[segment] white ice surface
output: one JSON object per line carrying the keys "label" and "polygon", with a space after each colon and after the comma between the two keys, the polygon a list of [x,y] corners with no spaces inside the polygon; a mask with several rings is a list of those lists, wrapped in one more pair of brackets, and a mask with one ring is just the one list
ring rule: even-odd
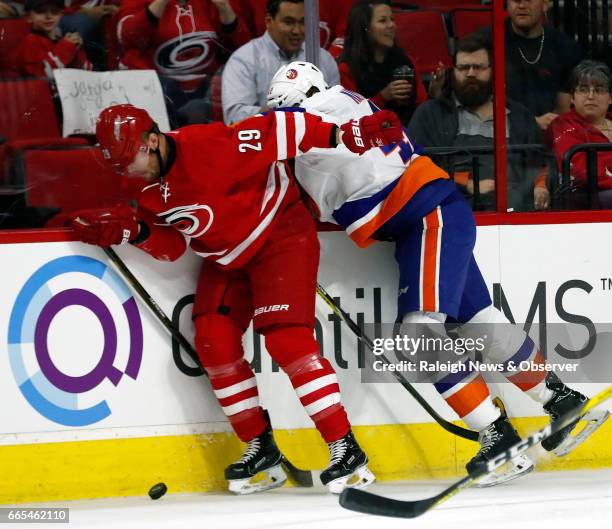
{"label": "white ice surface", "polygon": [[[312,529],[396,529],[612,529],[612,469],[591,471],[536,473],[495,488],[466,490],[416,520],[374,517],[345,510],[338,505],[338,500],[321,489],[283,489],[242,497],[225,494],[168,494],[156,502],[144,497],[39,504],[35,505],[70,507],[70,528],[148,529],[279,529],[283,528]],[[399,499],[417,499],[436,494],[451,481],[378,483],[369,490]],[[14,527],[41,527],[41,525],[19,524]],[[57,524],[56,529],[68,526]]]}

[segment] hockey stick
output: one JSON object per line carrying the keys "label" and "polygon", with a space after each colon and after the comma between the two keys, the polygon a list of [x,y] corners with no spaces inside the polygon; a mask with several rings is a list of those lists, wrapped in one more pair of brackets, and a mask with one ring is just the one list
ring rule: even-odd
{"label": "hockey stick", "polygon": [[[205,368],[202,365],[196,351],[191,344],[167,316],[165,313],[112,248],[104,246],[103,250],[119,271],[128,284],[133,288],[162,324],[179,343],[184,349],[195,363],[201,368],[203,373],[207,375]],[[313,482],[312,473],[307,470],[303,470],[296,467],[283,455],[283,459],[282,463],[286,471],[299,487],[313,487]]]}
{"label": "hockey stick", "polygon": [[564,415],[558,420],[537,431],[494,458],[487,463],[448,487],[440,493],[432,497],[413,501],[404,501],[388,498],[364,491],[350,488],[343,490],[339,500],[341,506],[347,509],[363,513],[384,516],[407,518],[416,518],[450,498],[480,479],[492,473],[498,468],[529,449],[567,426],[612,397],[612,386],[609,386],[586,402],[583,406],[576,408]]}
{"label": "hockey stick", "polygon": [[[392,373],[398,381],[432,417],[441,427],[453,434],[472,441],[478,441],[478,432],[473,431],[456,425],[446,420],[437,413],[412,385],[397,371],[392,371]],[[374,349],[374,345],[370,337],[366,335],[363,331],[352,319],[334,300],[318,282],[317,284],[317,292],[337,316],[341,318],[353,332],[362,343],[364,343],[372,352]],[[383,355],[377,355],[380,359],[389,364],[389,360]]]}
{"label": "hockey stick", "polygon": [[179,343],[189,356],[200,368],[205,375],[206,373],[195,350],[191,344],[169,318],[140,282],[111,247],[103,247],[104,252],[117,268],[127,282],[136,292],[166,329]]}

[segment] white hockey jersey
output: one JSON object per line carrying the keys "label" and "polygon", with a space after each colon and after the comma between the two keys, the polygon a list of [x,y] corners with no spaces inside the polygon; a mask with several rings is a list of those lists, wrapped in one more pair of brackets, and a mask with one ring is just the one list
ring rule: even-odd
{"label": "white hockey jersey", "polygon": [[[398,145],[373,148],[360,156],[341,146],[333,150],[313,149],[295,160],[295,172],[297,180],[317,206],[320,220],[338,223],[359,246],[366,246],[374,242],[371,238],[378,228],[402,208],[422,186],[431,181],[449,176],[426,157],[420,155],[420,149],[412,143],[404,130],[404,140]],[[338,85],[304,100],[301,105],[307,112],[321,116],[325,120],[340,125],[352,119],[371,114],[378,110],[374,104],[360,95]]]}

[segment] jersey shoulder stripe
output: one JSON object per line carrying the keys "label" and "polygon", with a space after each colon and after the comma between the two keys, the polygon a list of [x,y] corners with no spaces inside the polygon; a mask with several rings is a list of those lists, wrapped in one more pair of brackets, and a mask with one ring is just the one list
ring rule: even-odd
{"label": "jersey shoulder stripe", "polygon": [[339,93],[347,96],[357,103],[361,103],[365,98],[358,93],[356,92],[351,91],[347,89],[343,88]]}

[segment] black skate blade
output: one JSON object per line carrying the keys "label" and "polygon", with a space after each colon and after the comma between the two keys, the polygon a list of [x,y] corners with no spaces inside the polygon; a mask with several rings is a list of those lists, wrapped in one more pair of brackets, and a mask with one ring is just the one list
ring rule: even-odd
{"label": "black skate blade", "polygon": [[313,479],[312,472],[307,470],[300,469],[295,466],[285,457],[282,458],[281,464],[288,475],[292,481],[294,481],[297,486],[302,487],[313,487]]}

